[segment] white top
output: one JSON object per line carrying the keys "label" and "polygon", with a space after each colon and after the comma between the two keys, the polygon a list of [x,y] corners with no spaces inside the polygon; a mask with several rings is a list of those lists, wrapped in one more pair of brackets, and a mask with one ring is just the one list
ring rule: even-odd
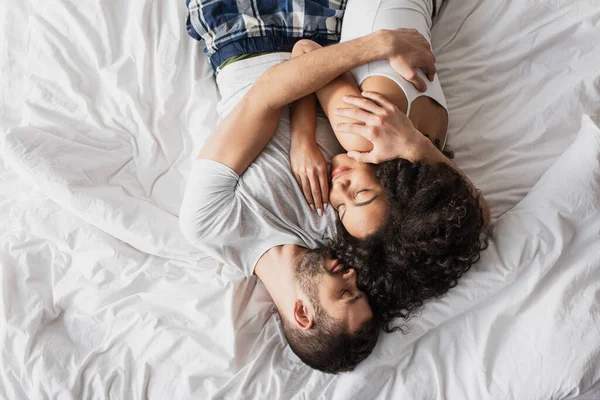
{"label": "white top", "polygon": [[[291,172],[289,159],[290,139],[290,128],[289,107],[282,109],[280,120],[273,138],[240,178],[231,168],[212,160],[199,159],[194,162],[187,186],[180,214],[180,224],[185,237],[194,245],[219,261],[239,268],[248,276],[252,275],[256,264],[260,257],[272,247],[285,244],[294,244],[309,248],[315,248],[326,245],[334,230],[336,217],[334,209],[330,206],[321,218],[310,210],[301,190]],[[275,53],[236,62],[225,67],[218,75],[217,81],[223,99],[217,106],[221,119],[231,111],[262,72],[274,65],[289,59],[289,53]],[[317,116],[316,140],[328,163],[332,157],[342,151],[325,116],[321,114]]]}
{"label": "white top", "polygon": [[[432,0],[397,0],[393,1],[373,0],[355,0],[349,3],[345,11],[341,38],[341,42],[349,41],[367,35],[376,30],[383,29],[413,28],[423,35],[426,40],[431,44],[431,29],[432,23],[431,16],[434,6]],[[410,117],[411,105],[419,96],[426,96],[432,98],[448,112],[447,103],[437,73],[431,83],[421,69],[417,69],[417,74],[427,83],[427,91],[419,92],[412,83],[405,79],[396,71],[392,68],[388,60],[377,60],[352,69],[352,73],[357,83],[361,85],[366,78],[373,76],[383,76],[397,83],[406,96],[407,102],[406,114]],[[436,6],[441,7],[442,1],[438,0]],[[444,149],[445,141],[440,145]]]}

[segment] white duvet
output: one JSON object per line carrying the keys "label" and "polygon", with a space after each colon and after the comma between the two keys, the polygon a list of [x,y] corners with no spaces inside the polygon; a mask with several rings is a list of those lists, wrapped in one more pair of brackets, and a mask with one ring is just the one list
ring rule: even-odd
{"label": "white duvet", "polygon": [[275,399],[600,399],[600,73],[600,1],[539,0],[535,1],[450,0],[433,31],[434,49],[450,110],[449,142],[458,163],[488,198],[495,223],[492,243],[481,260],[446,297],[427,303],[420,316],[408,322],[409,333],[383,335],[373,354],[352,373],[332,377],[310,370],[298,361],[286,345],[269,297],[261,284],[207,258],[185,241],[178,229],[177,215],[192,158],[215,124],[216,88],[200,46],[186,36],[184,1],[10,1],[0,4],[0,130],[3,142],[0,193],[0,399],[56,399],[218,399],[222,398]]}

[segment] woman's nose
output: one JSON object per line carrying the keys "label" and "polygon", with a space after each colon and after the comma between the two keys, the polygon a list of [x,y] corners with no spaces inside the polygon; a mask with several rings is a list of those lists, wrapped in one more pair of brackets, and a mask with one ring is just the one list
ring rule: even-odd
{"label": "woman's nose", "polygon": [[349,186],[351,181],[350,180],[348,177],[340,177],[338,180],[338,181],[342,188],[347,189]]}
{"label": "woman's nose", "polygon": [[332,196],[335,192],[335,196],[337,200],[347,202],[349,199],[349,193],[350,181],[346,179],[339,178],[333,185],[331,192]]}
{"label": "woman's nose", "polygon": [[338,186],[342,188],[347,188],[351,182],[348,176],[338,176],[333,182],[333,186]]}

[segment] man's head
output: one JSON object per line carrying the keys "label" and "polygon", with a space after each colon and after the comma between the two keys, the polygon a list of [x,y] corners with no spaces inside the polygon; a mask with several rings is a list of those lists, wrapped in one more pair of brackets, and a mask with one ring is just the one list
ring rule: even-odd
{"label": "man's head", "polygon": [[324,250],[311,250],[300,254],[296,261],[294,272],[296,298],[291,312],[280,312],[284,333],[292,350],[304,362],[313,368],[330,373],[337,373],[353,370],[357,364],[368,356],[375,346],[379,335],[379,326],[375,321],[366,296],[356,287],[356,271],[343,265],[330,257],[329,252]]}

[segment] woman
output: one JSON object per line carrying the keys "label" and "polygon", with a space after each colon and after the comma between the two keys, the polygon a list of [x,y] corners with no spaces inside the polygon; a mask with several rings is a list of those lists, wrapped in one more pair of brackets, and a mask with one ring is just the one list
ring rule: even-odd
{"label": "woman", "polygon": [[[390,321],[395,317],[407,318],[427,299],[445,294],[478,258],[486,243],[481,233],[489,218],[489,209],[484,199],[470,182],[450,161],[452,154],[447,151],[443,154],[448,119],[446,102],[437,77],[415,77],[414,84],[402,78],[387,61],[376,61],[344,74],[311,96],[299,100],[292,105],[292,140],[290,160],[294,174],[311,208],[320,213],[321,203],[325,209],[327,198],[339,214],[337,233],[332,243],[336,256],[359,270],[359,287],[369,294],[374,313],[385,323],[387,330],[391,330]],[[347,6],[344,18],[342,42],[366,35],[377,29],[411,28],[418,30],[429,42],[432,18],[437,8],[433,0],[352,0]],[[331,162],[331,189],[329,193],[328,179],[322,174],[324,162],[312,139],[317,99],[328,117],[340,143],[348,153],[335,156]],[[319,44],[303,40],[294,47],[293,57],[318,49]],[[426,85],[425,78],[433,81]]]}

